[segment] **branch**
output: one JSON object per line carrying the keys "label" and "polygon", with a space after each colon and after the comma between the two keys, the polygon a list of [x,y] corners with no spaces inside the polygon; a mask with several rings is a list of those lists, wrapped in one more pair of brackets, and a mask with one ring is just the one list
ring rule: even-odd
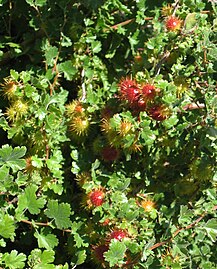
{"label": "branch", "polygon": [[[111,26],[111,28],[117,30],[119,26],[124,26],[134,21],[136,19],[132,18],[134,19],[130,19],[122,22],[115,25]],[[153,17],[147,17],[143,19],[146,20],[148,21],[153,19]]]}
{"label": "branch", "polygon": [[[46,227],[50,226],[50,223],[49,222],[45,223],[41,222],[34,222],[34,224],[38,226],[42,226]],[[25,220],[21,220],[21,222],[28,224],[32,226],[33,226],[33,222],[31,221]],[[71,233],[73,231],[69,229],[64,229],[63,232]]]}
{"label": "branch", "polygon": [[[189,225],[185,227],[177,229],[171,237],[165,241],[159,242],[154,245],[153,246],[149,248],[149,250],[153,250],[168,243],[172,242],[175,237],[182,231],[190,229],[196,226],[208,213],[203,213],[201,216],[192,223]],[[213,207],[213,210],[217,210],[217,205]]]}
{"label": "branch", "polygon": [[181,109],[186,110],[192,110],[205,108],[205,104],[201,103],[193,103],[186,105]]}
{"label": "branch", "polygon": [[[36,222],[34,224],[40,226],[48,226],[51,224],[47,222],[48,223]],[[31,221],[25,220],[21,220],[21,222],[28,224],[32,226],[33,224]]]}

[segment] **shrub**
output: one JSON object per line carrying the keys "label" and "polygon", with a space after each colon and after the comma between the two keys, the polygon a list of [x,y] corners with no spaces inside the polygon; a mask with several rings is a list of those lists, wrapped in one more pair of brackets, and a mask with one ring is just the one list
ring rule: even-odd
{"label": "shrub", "polygon": [[1,78],[1,116],[0,120],[2,144],[0,150],[0,267],[13,269],[26,268],[101,268],[197,268],[214,269],[217,263],[215,246],[217,231],[216,211],[217,207],[216,186],[216,92],[217,64],[216,60],[217,10],[216,1],[188,0],[174,1],[115,1],[27,0],[0,0],[1,24],[0,54]]}

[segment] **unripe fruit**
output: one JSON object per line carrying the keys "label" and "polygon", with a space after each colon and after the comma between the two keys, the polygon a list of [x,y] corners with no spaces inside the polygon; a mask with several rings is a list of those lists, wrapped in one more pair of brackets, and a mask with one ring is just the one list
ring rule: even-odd
{"label": "unripe fruit", "polygon": [[141,152],[141,151],[143,147],[136,139],[130,146],[131,147],[126,148],[129,153],[134,153]]}
{"label": "unripe fruit", "polygon": [[174,16],[169,16],[171,17],[168,17],[165,23],[166,29],[169,31],[177,31],[179,30],[181,26],[181,22],[182,22],[181,20]]}
{"label": "unripe fruit", "polygon": [[84,113],[84,109],[81,102],[77,100],[75,100],[70,103],[66,105],[66,115],[71,118],[72,117],[77,115],[78,116],[83,114]]}
{"label": "unripe fruit", "polygon": [[114,130],[113,129],[110,123],[110,119],[108,118],[103,118],[102,121],[101,126],[101,130],[107,134],[112,134]]}
{"label": "unripe fruit", "polygon": [[70,122],[70,130],[77,135],[80,136],[86,135],[88,131],[90,124],[89,119],[85,116],[77,116],[73,118]]}
{"label": "unripe fruit", "polygon": [[91,179],[91,176],[89,172],[82,172],[78,174],[77,174],[75,179],[80,187],[82,187],[86,182],[91,181],[92,177]]}
{"label": "unripe fruit", "polygon": [[151,200],[143,200],[141,203],[141,205],[144,209],[145,212],[151,212],[155,207],[155,203]]}
{"label": "unripe fruit", "polygon": [[88,194],[90,201],[91,205],[95,207],[101,206],[104,202],[104,196],[105,196],[104,192],[100,189],[96,189],[89,193],[89,196]]}
{"label": "unripe fruit", "polygon": [[9,100],[14,98],[15,97],[15,93],[17,89],[17,82],[14,81],[9,78],[10,79],[6,78],[5,81],[5,83],[1,84],[4,94]]}
{"label": "unripe fruit", "polygon": [[25,159],[26,163],[25,172],[29,174],[31,174],[35,168],[32,164],[32,157],[31,156]]}
{"label": "unripe fruit", "polygon": [[92,145],[93,153],[98,155],[102,153],[101,152],[103,148],[105,145],[105,139],[104,137],[100,135],[101,136],[98,136],[93,140]]}
{"label": "unripe fruit", "polygon": [[21,118],[26,115],[26,114],[28,110],[28,105],[27,103],[20,100],[17,100],[13,105],[8,108],[7,107],[6,113],[5,113],[8,119],[13,122]]}
{"label": "unripe fruit", "polygon": [[118,133],[123,137],[127,135],[132,129],[132,123],[126,120],[123,120],[123,122],[122,120],[118,129]]}
{"label": "unripe fruit", "polygon": [[161,10],[161,12],[162,16],[166,17],[172,15],[173,10],[173,6],[172,8],[171,4],[166,4],[168,5],[163,6]]}

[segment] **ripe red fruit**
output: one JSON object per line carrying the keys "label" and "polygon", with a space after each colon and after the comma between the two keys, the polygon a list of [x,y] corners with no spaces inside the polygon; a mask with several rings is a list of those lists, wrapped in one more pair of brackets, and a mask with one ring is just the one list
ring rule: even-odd
{"label": "ripe red fruit", "polygon": [[101,190],[94,190],[89,194],[89,198],[92,205],[96,207],[101,206],[104,202],[104,197],[105,195],[103,191]]}
{"label": "ripe red fruit", "polygon": [[108,162],[117,160],[119,156],[119,151],[115,148],[111,146],[107,146],[103,148],[102,151],[102,157],[105,161],[109,161]]}
{"label": "ripe red fruit", "polygon": [[165,106],[161,105],[155,105],[151,107],[148,111],[149,116],[158,121],[162,121],[166,119],[168,115],[168,110]]}
{"label": "ripe red fruit", "polygon": [[156,95],[156,91],[157,93],[155,86],[150,84],[145,84],[144,86],[143,84],[142,90],[142,94],[144,99],[147,100],[153,100]]}
{"label": "ripe red fruit", "polygon": [[114,229],[111,233],[109,238],[111,239],[109,240],[114,239],[121,241],[122,239],[127,237],[127,232],[123,230],[119,229],[115,230]]}
{"label": "ripe red fruit", "polygon": [[135,112],[138,112],[145,111],[147,107],[147,103],[145,99],[142,97],[140,97],[138,101],[134,106],[135,107],[133,107]]}
{"label": "ripe red fruit", "polygon": [[181,20],[174,16],[169,16],[171,17],[167,17],[169,18],[167,19],[165,24],[168,31],[176,31],[180,29],[181,25]]}
{"label": "ripe red fruit", "polygon": [[125,79],[122,79],[119,85],[120,93],[120,98],[127,101],[131,104],[135,103],[139,98],[140,94],[139,86],[138,85],[136,81],[128,78],[123,78]]}

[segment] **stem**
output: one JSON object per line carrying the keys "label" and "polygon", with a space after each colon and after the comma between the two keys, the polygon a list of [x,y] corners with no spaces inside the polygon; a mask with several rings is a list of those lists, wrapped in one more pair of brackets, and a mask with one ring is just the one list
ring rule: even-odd
{"label": "stem", "polygon": [[[153,246],[149,248],[149,250],[153,250],[168,243],[172,242],[175,237],[182,231],[184,231],[192,228],[196,226],[208,213],[203,213],[201,216],[192,223],[189,225],[185,227],[177,229],[171,237],[165,241],[159,242],[154,245]],[[217,205],[213,207],[213,210],[217,210]]]}
{"label": "stem", "polygon": [[174,4],[174,10],[172,16],[175,16],[175,14],[177,10],[179,7],[179,1],[181,0],[176,0]]}
{"label": "stem", "polygon": [[[35,225],[40,226],[46,227],[50,226],[50,223],[49,222],[45,223],[41,222],[34,222]],[[25,220],[23,220],[19,221],[27,224],[33,226],[33,223],[31,221]],[[73,231],[69,229],[64,229],[63,232],[71,233]]]}
{"label": "stem", "polygon": [[[50,223],[49,223],[36,222],[33,224],[40,226],[46,226],[46,227],[50,225]],[[21,222],[31,225],[33,225],[31,221],[25,220],[21,220]]]}
{"label": "stem", "polygon": [[[117,30],[119,26],[123,26],[128,24],[134,21],[136,19],[132,18],[134,19],[130,19],[122,22],[115,25],[111,26],[111,28]],[[143,19],[145,20],[149,21],[147,20],[151,20],[154,18],[152,17],[147,17]]]}

